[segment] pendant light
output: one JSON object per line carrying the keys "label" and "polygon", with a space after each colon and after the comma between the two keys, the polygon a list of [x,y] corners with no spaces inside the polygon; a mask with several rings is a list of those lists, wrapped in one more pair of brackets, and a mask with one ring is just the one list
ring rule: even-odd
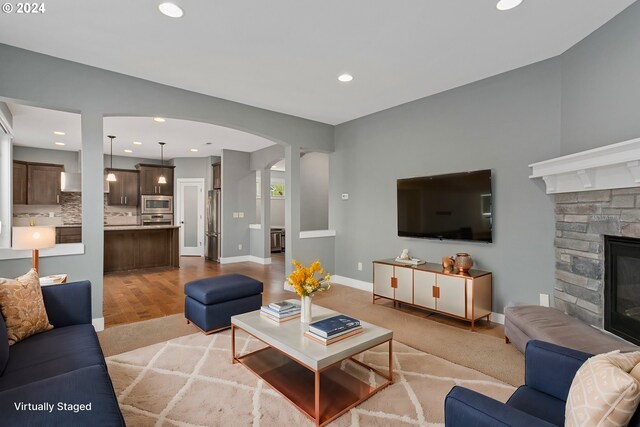
{"label": "pendant light", "polygon": [[112,172],[113,166],[113,140],[116,136],[109,135],[108,138],[110,138],[110,167],[108,175],[107,173],[106,181],[111,182],[116,182],[117,180],[116,175]]}
{"label": "pendant light", "polygon": [[159,178],[158,179],[158,184],[166,184],[167,182],[165,177],[163,173],[163,151],[165,143],[166,142],[159,142],[159,144],[161,147],[161,174]]}

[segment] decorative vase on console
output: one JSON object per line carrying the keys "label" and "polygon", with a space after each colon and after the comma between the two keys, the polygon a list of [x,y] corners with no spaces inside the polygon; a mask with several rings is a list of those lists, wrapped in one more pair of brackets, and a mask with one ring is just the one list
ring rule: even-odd
{"label": "decorative vase on console", "polygon": [[453,257],[451,256],[446,256],[442,258],[442,265],[444,270],[449,272],[453,270],[454,265],[455,261]]}
{"label": "decorative vase on console", "polygon": [[467,273],[472,268],[474,261],[468,253],[457,253],[455,259],[454,266],[458,271],[459,273],[463,274]]}
{"label": "decorative vase on console", "polygon": [[[314,261],[308,268],[304,266],[295,260],[291,263],[295,266],[295,270],[287,277],[287,282],[294,288],[296,292],[301,298],[301,323],[310,323],[312,319],[312,310],[311,297],[317,292],[324,292],[330,288],[330,274],[325,271],[318,260]],[[316,275],[320,276],[317,279]]]}

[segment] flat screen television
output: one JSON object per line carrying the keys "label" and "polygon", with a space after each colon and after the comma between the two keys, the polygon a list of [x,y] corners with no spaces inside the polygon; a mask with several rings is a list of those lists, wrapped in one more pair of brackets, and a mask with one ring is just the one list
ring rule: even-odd
{"label": "flat screen television", "polygon": [[481,170],[479,171],[402,179],[397,179],[397,204],[398,236],[469,241],[492,242],[492,177],[491,170]]}

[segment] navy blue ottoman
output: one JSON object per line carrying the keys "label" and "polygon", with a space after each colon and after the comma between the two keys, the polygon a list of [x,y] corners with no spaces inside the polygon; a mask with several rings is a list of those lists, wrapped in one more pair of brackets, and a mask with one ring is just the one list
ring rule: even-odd
{"label": "navy blue ottoman", "polygon": [[230,318],[234,315],[259,310],[262,304],[263,283],[252,278],[239,274],[229,274],[201,279],[187,283],[184,287],[185,295],[185,316],[187,320],[193,323],[206,334],[230,327]]}

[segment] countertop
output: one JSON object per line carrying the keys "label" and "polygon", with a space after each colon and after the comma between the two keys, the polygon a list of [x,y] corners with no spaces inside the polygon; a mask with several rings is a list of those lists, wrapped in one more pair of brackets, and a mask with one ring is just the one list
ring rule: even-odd
{"label": "countertop", "polygon": [[58,228],[65,228],[78,227],[82,227],[82,224],[80,223],[76,224],[68,224],[56,225],[53,227]]}
{"label": "countertop", "polygon": [[104,226],[104,231],[117,231],[136,230],[159,229],[171,229],[178,228],[181,226],[175,225],[154,225],[150,226],[132,225],[119,225],[117,226]]}

